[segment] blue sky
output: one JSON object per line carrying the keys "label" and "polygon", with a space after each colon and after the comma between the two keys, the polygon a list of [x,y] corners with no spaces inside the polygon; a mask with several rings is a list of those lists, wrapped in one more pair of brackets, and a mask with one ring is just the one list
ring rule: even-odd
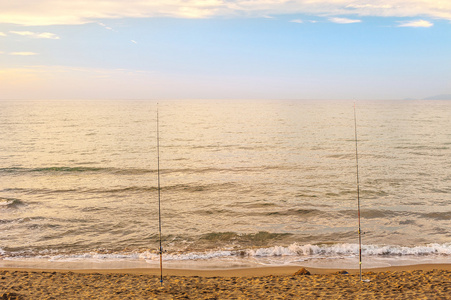
{"label": "blue sky", "polygon": [[376,5],[369,1],[320,0],[278,1],[205,0],[131,1],[110,0],[85,2],[79,1],[62,2],[55,0],[12,1],[0,0],[0,99],[348,99],[389,99],[422,98],[439,94],[451,94],[451,1],[403,0],[381,1]]}

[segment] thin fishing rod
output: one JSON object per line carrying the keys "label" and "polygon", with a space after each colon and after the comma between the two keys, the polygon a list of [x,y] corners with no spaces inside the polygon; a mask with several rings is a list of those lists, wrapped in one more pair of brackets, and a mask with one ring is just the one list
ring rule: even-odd
{"label": "thin fishing rod", "polygon": [[157,164],[158,186],[158,203],[159,225],[159,246],[160,266],[160,282],[162,286],[163,284],[163,261],[162,257],[163,253],[162,244],[162,234],[161,213],[161,198],[160,177],[160,160],[159,139],[159,120],[158,103],[157,106],[157,157]]}
{"label": "thin fishing rod", "polygon": [[359,174],[358,153],[358,147],[357,128],[356,115],[356,111],[355,102],[354,104],[354,114],[355,136],[355,149],[356,169],[356,173],[357,191],[358,213],[358,226],[359,248],[359,267],[360,279],[362,282],[362,245],[361,232],[360,201],[360,195]]}

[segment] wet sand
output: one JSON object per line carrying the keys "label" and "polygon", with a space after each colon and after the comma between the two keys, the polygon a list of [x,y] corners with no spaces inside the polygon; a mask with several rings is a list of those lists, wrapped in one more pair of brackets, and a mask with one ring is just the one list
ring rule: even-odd
{"label": "wet sand", "polygon": [[0,299],[451,299],[451,264],[440,265],[434,264],[373,269],[364,271],[363,279],[370,282],[361,282],[357,270],[348,270],[349,274],[339,274],[341,270],[307,268],[311,275],[293,275],[302,267],[283,267],[217,270],[164,270],[163,286],[159,281],[159,269],[148,269],[58,270],[18,269],[4,268],[0,269]]}

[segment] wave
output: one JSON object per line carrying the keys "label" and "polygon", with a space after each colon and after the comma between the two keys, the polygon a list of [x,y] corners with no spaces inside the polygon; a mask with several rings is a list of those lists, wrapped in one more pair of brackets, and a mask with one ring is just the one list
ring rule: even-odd
{"label": "wave", "polygon": [[[309,244],[305,245],[299,245],[295,243],[287,247],[282,247],[278,246],[253,250],[249,250],[249,255],[261,257],[276,256],[309,256],[324,257],[350,255],[358,255],[359,251],[359,244],[345,244],[323,245],[313,245]],[[451,243],[449,244],[430,244],[419,246],[413,246],[381,245],[362,245],[362,254],[368,256],[408,256],[431,255],[451,255]]]}
{"label": "wave", "polygon": [[318,210],[319,209],[287,209],[289,210],[281,211],[277,211],[266,213],[269,215],[276,215],[287,216],[291,215],[296,216],[313,217],[321,215],[327,214],[327,212]]}
{"label": "wave", "polygon": [[[417,212],[399,211],[379,209],[366,209],[361,211],[362,218],[367,219],[376,219],[402,217],[412,216],[416,218],[421,218],[439,220],[439,221],[444,220],[451,220],[451,212],[448,211],[444,212],[429,212],[425,213]],[[338,212],[345,216],[353,217],[357,214],[355,210],[342,210]]]}
{"label": "wave", "polygon": [[[277,246],[262,248],[235,250],[221,249],[205,251],[189,252],[180,252],[164,253],[164,261],[206,261],[218,259],[231,259],[235,258],[244,259],[259,260],[269,258],[279,258],[278,262],[285,257],[292,262],[326,258],[333,259],[341,259],[347,257],[357,257],[359,254],[359,248],[358,244],[334,244],[330,245],[320,244],[314,245],[310,244],[300,245],[296,243],[287,246]],[[44,259],[50,261],[111,261],[144,260],[150,262],[160,259],[157,250],[136,252],[124,252],[110,253],[104,250],[70,254],[49,250],[42,251],[33,256],[30,252],[22,253],[10,253],[0,248],[0,258],[10,260],[31,259],[29,258]],[[430,244],[414,246],[386,245],[362,245],[362,255],[369,258],[374,257],[390,258],[403,257],[407,258],[432,257],[440,256],[445,257],[451,256],[451,243],[445,244]]]}
{"label": "wave", "polygon": [[421,215],[425,217],[437,220],[451,220],[451,211],[447,211],[449,212],[435,212],[425,213]]}
{"label": "wave", "polygon": [[[30,194],[60,194],[69,193],[92,194],[111,194],[134,193],[138,193],[153,192],[158,190],[158,186],[127,186],[123,187],[99,188],[85,188],[63,189],[34,188],[33,189],[17,188],[7,188],[0,191]],[[235,184],[231,183],[221,183],[217,184],[213,183],[214,184],[206,184],[202,185],[196,184],[177,184],[160,187],[162,191],[180,191],[192,193],[213,190],[215,191],[235,187]]]}
{"label": "wave", "polygon": [[[194,184],[193,185],[187,184],[179,184],[164,186],[160,187],[162,191],[176,191],[195,192],[199,192],[209,190],[217,190],[223,188],[229,188],[234,184],[225,183],[220,184],[208,184],[204,185]],[[144,192],[148,192],[157,191],[159,187],[153,186],[130,186],[126,187],[119,188],[101,189],[82,189],[77,191],[83,193],[123,193]]]}
{"label": "wave", "polygon": [[6,198],[0,197],[0,209],[2,208],[13,209],[21,207],[26,205],[24,202],[18,199],[12,198]]}
{"label": "wave", "polygon": [[278,239],[288,236],[293,235],[289,233],[272,233],[265,231],[261,231],[257,233],[242,234],[233,232],[212,232],[201,236],[201,239],[211,241],[217,242],[222,241],[220,242],[240,241],[251,242],[249,241],[256,242],[260,242]]}
{"label": "wave", "polygon": [[15,174],[24,174],[28,173],[35,174],[63,173],[107,173],[116,174],[133,175],[137,175],[149,173],[155,173],[155,170],[143,169],[129,169],[113,168],[91,167],[83,167],[53,166],[51,167],[29,168],[14,167],[10,168],[0,168],[0,173]]}
{"label": "wave", "polygon": [[[76,173],[107,173],[117,175],[139,175],[157,173],[156,169],[127,168],[101,167],[63,166],[51,166],[47,167],[29,168],[20,167],[0,168],[0,173],[13,174],[40,174],[63,173],[67,174]],[[206,167],[208,168],[185,168],[163,169],[159,170],[164,174],[176,174],[178,173],[187,174],[220,173],[225,172],[242,172],[246,173],[253,172],[260,172],[266,170],[290,170],[296,167],[291,166],[262,165],[264,166],[248,167],[216,168]]]}
{"label": "wave", "polygon": [[[264,248],[237,250],[215,250],[203,252],[177,253],[173,253],[165,254],[165,260],[206,260],[216,258],[232,257],[251,258],[278,257],[288,256],[291,257],[301,257],[305,259],[320,258],[334,258],[346,256],[357,256],[359,253],[359,244],[353,244],[315,245],[310,244],[302,245],[295,243],[288,246],[276,246]],[[387,257],[392,256],[423,256],[440,255],[447,256],[451,255],[451,243],[446,244],[430,244],[418,246],[378,245],[362,245],[362,255],[369,256]],[[139,255],[140,258],[151,259],[156,257],[157,253],[146,252]]]}
{"label": "wave", "polygon": [[31,168],[27,168],[13,167],[11,168],[0,168],[0,173],[40,173],[61,172],[98,172],[106,169],[103,168],[83,167],[53,167]]}

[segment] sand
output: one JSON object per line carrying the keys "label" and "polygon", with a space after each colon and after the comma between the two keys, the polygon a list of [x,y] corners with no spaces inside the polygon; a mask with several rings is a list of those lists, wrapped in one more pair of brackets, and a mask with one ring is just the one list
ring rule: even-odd
{"label": "sand", "polygon": [[370,282],[360,282],[357,270],[350,270],[349,274],[338,274],[339,270],[307,268],[311,275],[293,275],[301,267],[284,267],[205,271],[206,270],[164,270],[164,283],[160,283],[157,269],[81,270],[0,269],[0,299],[451,299],[451,265],[444,265],[422,265],[365,270],[363,278]]}

